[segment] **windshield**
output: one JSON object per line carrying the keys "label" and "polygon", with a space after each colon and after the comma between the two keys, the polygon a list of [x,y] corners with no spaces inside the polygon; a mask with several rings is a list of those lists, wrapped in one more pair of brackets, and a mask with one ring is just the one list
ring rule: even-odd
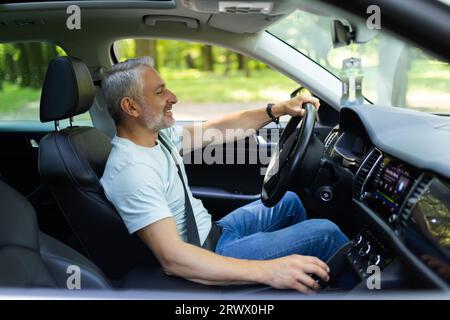
{"label": "windshield", "polygon": [[354,57],[361,59],[363,75],[362,92],[365,98],[375,104],[415,109],[428,112],[443,113],[450,113],[450,65],[441,61],[408,44],[388,33],[381,30],[371,39],[365,43],[352,45],[338,48],[333,48],[331,33],[332,18],[298,10],[267,29],[270,33],[287,43],[341,79],[342,61],[347,58]]}

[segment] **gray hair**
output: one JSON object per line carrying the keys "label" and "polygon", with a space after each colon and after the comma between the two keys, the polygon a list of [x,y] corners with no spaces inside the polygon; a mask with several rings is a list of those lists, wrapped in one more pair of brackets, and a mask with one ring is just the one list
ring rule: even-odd
{"label": "gray hair", "polygon": [[108,110],[116,125],[119,123],[122,117],[122,112],[120,106],[122,98],[127,96],[137,101],[140,101],[143,94],[143,84],[140,78],[139,67],[144,66],[153,67],[153,59],[147,56],[131,59],[113,65],[109,71],[105,73],[105,75],[102,81],[102,93],[107,105]]}

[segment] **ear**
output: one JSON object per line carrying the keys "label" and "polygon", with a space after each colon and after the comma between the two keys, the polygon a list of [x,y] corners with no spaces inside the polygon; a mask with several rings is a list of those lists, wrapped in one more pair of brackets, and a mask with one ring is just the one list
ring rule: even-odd
{"label": "ear", "polygon": [[120,102],[120,107],[123,112],[128,115],[132,117],[136,118],[139,116],[140,112],[139,106],[137,104],[135,100],[130,97],[123,97]]}

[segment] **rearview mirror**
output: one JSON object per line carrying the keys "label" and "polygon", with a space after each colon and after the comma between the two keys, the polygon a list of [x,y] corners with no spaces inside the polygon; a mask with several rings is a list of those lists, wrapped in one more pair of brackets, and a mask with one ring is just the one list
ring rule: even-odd
{"label": "rearview mirror", "polygon": [[349,45],[354,39],[354,32],[351,31],[351,27],[349,25],[345,25],[342,21],[338,20],[333,20],[332,23],[332,33],[331,31],[332,37],[333,47],[335,48]]}

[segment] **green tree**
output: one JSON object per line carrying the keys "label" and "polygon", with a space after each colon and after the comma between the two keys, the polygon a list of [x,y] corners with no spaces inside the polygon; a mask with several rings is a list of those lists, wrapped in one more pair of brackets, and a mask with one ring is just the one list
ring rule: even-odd
{"label": "green tree", "polygon": [[29,74],[29,86],[36,88],[40,88],[44,79],[46,70],[46,66],[48,65],[48,61],[44,57],[44,49],[42,43],[26,43],[25,48],[27,51],[29,66],[30,73]]}
{"label": "green tree", "polygon": [[158,53],[157,46],[157,40],[143,39],[136,39],[134,40],[135,46],[135,57],[148,56],[152,57],[155,69],[159,69]]}
{"label": "green tree", "polygon": [[227,76],[231,70],[232,60],[232,52],[228,50],[225,53],[225,64],[224,75]]}
{"label": "green tree", "polygon": [[215,63],[214,59],[213,48],[209,45],[203,45],[201,49],[202,55],[202,62],[203,62],[202,66],[202,70],[207,71],[213,72],[214,70],[214,63]]}
{"label": "green tree", "polygon": [[19,82],[20,86],[24,87],[31,86],[31,82],[30,71],[31,73],[29,62],[29,57],[27,47],[25,43],[19,43],[15,44],[16,49],[17,47],[18,53],[18,57],[16,61],[17,70],[19,75],[20,75],[20,80]]}
{"label": "green tree", "polygon": [[42,43],[42,47],[44,54],[44,59],[46,63],[47,66],[51,60],[55,59],[58,55],[56,45],[52,43]]}
{"label": "green tree", "polygon": [[13,45],[9,44],[3,44],[5,45],[0,45],[2,48],[1,53],[0,53],[2,58],[1,63],[2,75],[2,79],[6,81],[13,82],[17,82],[18,80],[18,75],[17,68],[16,64],[14,60],[14,55],[17,50]]}
{"label": "green tree", "polygon": [[238,66],[238,70],[243,71],[246,77],[250,77],[251,75],[251,73],[248,62],[248,58],[238,53],[237,54]]}

